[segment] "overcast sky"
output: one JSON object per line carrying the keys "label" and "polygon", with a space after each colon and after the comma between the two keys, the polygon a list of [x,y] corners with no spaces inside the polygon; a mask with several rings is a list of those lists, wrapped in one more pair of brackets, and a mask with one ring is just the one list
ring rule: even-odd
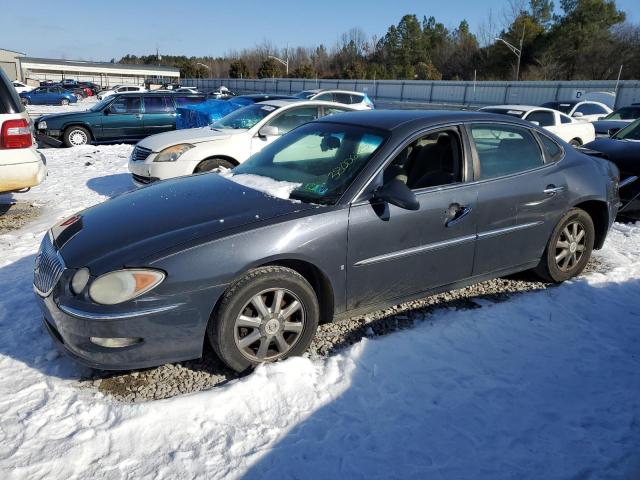
{"label": "overcast sky", "polygon": [[[153,1],[111,0],[99,3],[90,1],[77,3],[30,0],[9,14],[0,15],[0,47],[23,52],[30,56],[107,61],[131,53],[140,55],[154,52],[157,47],[164,54],[205,55],[220,56],[230,51],[251,47],[266,40],[277,46],[315,46],[321,43],[331,47],[342,33],[353,27],[360,27],[366,34],[382,36],[391,24],[396,24],[405,13],[414,13],[419,16],[433,16],[450,28],[466,18],[474,32],[488,20],[490,10],[495,21],[499,24],[508,0],[435,1],[431,0],[328,0],[309,2],[301,0],[239,0],[226,2],[198,0],[157,0]],[[640,17],[638,0],[617,0],[618,7],[626,11],[629,21],[638,22]],[[12,3],[2,1],[3,11]]]}

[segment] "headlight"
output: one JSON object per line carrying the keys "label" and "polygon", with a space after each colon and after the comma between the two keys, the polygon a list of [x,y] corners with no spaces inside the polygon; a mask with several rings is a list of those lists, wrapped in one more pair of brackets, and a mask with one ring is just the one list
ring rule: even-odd
{"label": "headlight", "polygon": [[97,303],[107,305],[118,304],[137,297],[149,291],[154,288],[162,282],[166,276],[163,272],[155,270],[145,269],[129,269],[111,272],[103,275],[96,279],[91,285],[89,290],[89,294],[92,300]]}
{"label": "headlight", "polygon": [[38,121],[37,128],[39,130],[45,130],[47,129],[47,125],[46,121],[40,121],[39,123]]}
{"label": "headlight", "polygon": [[82,268],[77,271],[74,275],[71,281],[71,289],[74,294],[78,295],[83,291],[87,284],[90,277],[90,271],[86,268]]}
{"label": "headlight", "polygon": [[160,152],[153,161],[156,162],[172,162],[176,161],[179,157],[187,151],[195,147],[194,145],[188,144],[179,144],[165,149]]}

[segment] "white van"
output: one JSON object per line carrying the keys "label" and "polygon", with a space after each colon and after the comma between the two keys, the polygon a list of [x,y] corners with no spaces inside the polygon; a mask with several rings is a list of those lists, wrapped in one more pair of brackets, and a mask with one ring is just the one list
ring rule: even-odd
{"label": "white van", "polygon": [[0,68],[0,193],[24,190],[41,183],[46,175],[46,168],[44,156],[37,151],[34,144],[33,131],[33,125],[12,84],[4,72]]}

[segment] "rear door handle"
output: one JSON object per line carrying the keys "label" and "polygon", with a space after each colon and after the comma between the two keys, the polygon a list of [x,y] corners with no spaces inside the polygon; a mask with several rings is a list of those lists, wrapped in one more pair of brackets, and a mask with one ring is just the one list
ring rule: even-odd
{"label": "rear door handle", "polygon": [[560,193],[564,191],[566,187],[562,186],[556,187],[555,185],[551,184],[550,184],[542,191],[547,195],[555,195],[556,193]]}

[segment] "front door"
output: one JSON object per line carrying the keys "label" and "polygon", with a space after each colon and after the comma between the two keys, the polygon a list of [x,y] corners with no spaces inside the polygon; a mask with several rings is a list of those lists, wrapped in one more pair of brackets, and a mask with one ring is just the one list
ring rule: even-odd
{"label": "front door", "polygon": [[176,129],[176,110],[172,98],[167,95],[147,95],[143,97],[144,103],[143,123],[145,136],[168,131]]}
{"label": "front door", "polygon": [[479,123],[468,126],[474,149],[475,163],[478,192],[478,235],[474,268],[474,275],[495,273],[539,260],[555,223],[563,211],[566,180],[553,161],[546,159],[540,143],[530,130],[519,125],[494,123]]}
{"label": "front door", "polygon": [[142,109],[140,96],[123,96],[116,99],[105,111],[105,115],[103,118],[103,136],[105,140],[133,140],[142,136],[143,128]]}
{"label": "front door", "polygon": [[412,189],[420,203],[419,210],[406,210],[377,200],[354,203],[350,210],[347,265],[348,291],[348,309],[354,309],[399,301],[407,297],[468,278],[472,273],[476,232],[477,186],[465,182],[467,161],[461,135],[456,127],[425,134],[409,143],[385,169],[381,182],[400,181]]}

